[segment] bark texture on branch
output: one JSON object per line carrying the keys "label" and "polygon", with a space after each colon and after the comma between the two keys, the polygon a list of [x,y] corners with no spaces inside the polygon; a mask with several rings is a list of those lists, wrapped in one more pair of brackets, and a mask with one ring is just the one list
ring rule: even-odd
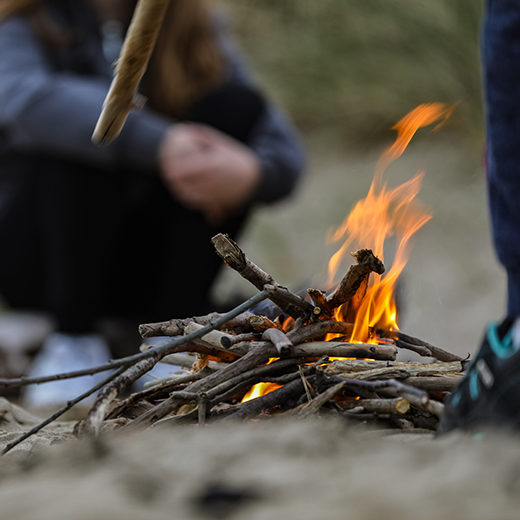
{"label": "bark texture on branch", "polygon": [[212,238],[212,242],[215,248],[217,253],[228,266],[240,274],[244,278],[254,285],[257,289],[262,290],[268,285],[270,299],[285,312],[294,318],[310,316],[313,312],[313,306],[298,296],[292,293],[280,285],[276,283],[272,276],[267,273],[247,258],[245,254],[238,245],[226,235],[222,234],[218,234]]}
{"label": "bark texture on branch", "polygon": [[371,250],[367,249],[362,249],[352,254],[358,263],[350,267],[347,273],[333,292],[327,299],[327,303],[332,310],[346,302],[354,296],[361,285],[371,272],[379,274],[383,274],[385,269],[383,263],[375,256]]}
{"label": "bark texture on branch", "polygon": [[96,143],[107,144],[114,140],[120,133],[131,109],[136,105],[137,92],[138,86],[144,74],[162,24],[170,0],[139,0],[122,48],[120,57],[117,61],[115,75],[106,98],[100,115],[92,136],[92,141]]}

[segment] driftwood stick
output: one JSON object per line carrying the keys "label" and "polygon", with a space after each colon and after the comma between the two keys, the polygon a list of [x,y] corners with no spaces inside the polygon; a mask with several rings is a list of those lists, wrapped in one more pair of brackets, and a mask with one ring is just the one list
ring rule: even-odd
{"label": "driftwood stick", "polygon": [[[179,353],[175,354],[171,354],[161,359],[161,363],[163,363],[174,366],[191,369],[195,360],[195,357],[187,353]],[[225,367],[226,363],[219,362],[210,360],[208,364],[208,368],[212,371],[218,370]],[[172,379],[171,378],[164,378],[166,379]]]}
{"label": "driftwood stick", "polygon": [[375,256],[371,250],[367,249],[362,249],[352,254],[358,263],[350,267],[347,273],[333,292],[326,300],[330,308],[336,308],[351,299],[367,276],[372,272],[379,274],[383,274],[385,269],[383,263]]}
{"label": "driftwood stick", "polygon": [[0,454],[4,455],[13,448],[25,440],[38,432],[46,426],[54,421],[81,401],[97,391],[124,372],[127,368],[121,367],[120,369],[90,389],[74,399],[66,403],[67,404],[52,415],[7,445]]}
{"label": "driftwood stick", "polygon": [[217,234],[212,238],[212,242],[215,248],[217,253],[228,266],[236,271],[244,278],[254,285],[258,290],[263,290],[266,285],[269,286],[270,293],[269,296],[271,300],[289,315],[295,318],[300,317],[309,317],[313,312],[313,306],[298,296],[292,293],[275,282],[272,276],[267,273],[247,258],[245,254],[238,245],[226,235],[222,234]]}
{"label": "driftwood stick", "polygon": [[352,411],[353,408],[359,408],[365,413],[388,414],[393,415],[398,414],[402,415],[408,412],[410,408],[410,402],[406,399],[402,397],[387,399],[362,399],[349,402],[346,407],[342,405],[346,410]]}
{"label": "driftwood stick", "polygon": [[[223,338],[231,342],[235,336],[217,330],[213,330],[201,337],[201,341],[207,343],[217,350],[220,351],[228,352],[228,349],[224,345]],[[199,330],[204,326],[193,322],[192,322],[186,326],[184,330],[184,334],[192,333]]]}
{"label": "driftwood stick", "polygon": [[126,388],[144,374],[153,368],[158,361],[159,356],[148,358],[140,361],[123,372],[110,383],[104,387],[97,397],[85,420],[82,430],[85,433],[98,436],[103,421],[109,410],[110,405],[117,397],[122,389]]}
{"label": "driftwood stick", "polygon": [[205,369],[195,374],[187,374],[173,379],[165,379],[162,383],[131,395],[125,399],[119,401],[115,407],[110,411],[106,418],[111,419],[118,417],[128,408],[140,401],[145,400],[158,398],[164,395],[168,395],[177,387],[202,379],[211,373],[209,369]]}
{"label": "driftwood stick", "polygon": [[[221,313],[214,312],[207,315],[190,318],[174,319],[162,322],[143,324],[139,325],[139,333],[143,338],[161,336],[176,336],[184,334],[185,327],[192,323],[196,323],[200,325],[207,325],[224,315]],[[249,329],[249,318],[253,314],[247,311],[235,317],[224,324],[228,328],[232,328],[239,327]]]}
{"label": "driftwood stick", "polygon": [[457,376],[426,376],[410,377],[403,379],[402,383],[430,392],[448,392],[453,390],[464,376],[462,374]]}
{"label": "driftwood stick", "polygon": [[391,338],[397,340],[397,345],[414,351],[413,347],[425,347],[430,353],[421,354],[421,350],[425,352],[424,349],[416,350],[419,354],[433,357],[441,361],[463,361],[463,358],[436,346],[430,344],[418,338],[409,335],[401,331],[390,331],[381,329],[377,329],[376,334],[382,337]]}
{"label": "driftwood stick", "polygon": [[275,347],[280,357],[287,357],[291,355],[294,351],[294,345],[288,337],[284,332],[276,328],[271,328],[264,331],[262,335],[262,339],[266,341],[270,341]]}
{"label": "driftwood stick", "polygon": [[397,395],[406,398],[410,403],[418,408],[429,412],[441,418],[444,409],[444,405],[437,401],[430,399],[427,393],[411,386],[404,384],[394,379],[390,379],[381,381],[364,381],[357,379],[350,379],[337,376],[330,376],[331,380],[335,382],[345,381],[346,385],[351,387],[369,389],[374,391],[387,393],[393,396]]}
{"label": "driftwood stick", "polygon": [[395,340],[395,345],[399,348],[411,351],[416,353],[424,357],[434,357],[432,351],[424,345],[413,345],[408,343],[401,340]]}
{"label": "driftwood stick", "polygon": [[327,342],[310,342],[294,346],[294,357],[320,357],[324,356],[335,357],[360,358],[369,358],[379,360],[396,360],[397,349],[391,345],[381,345],[363,344],[340,342],[331,341]]}
{"label": "driftwood stick", "polygon": [[347,361],[340,361],[335,361],[325,368],[325,373],[333,375],[340,375],[347,378],[354,378],[364,380],[397,379],[403,379],[408,377],[421,376],[440,376],[448,374],[462,373],[462,366],[461,362],[441,362],[424,364],[416,363],[403,363],[397,362],[393,363],[389,362],[386,366],[379,366],[361,371],[357,369],[352,370],[352,364]]}
{"label": "driftwood stick", "polygon": [[135,104],[138,85],[143,76],[155,44],[164,17],[170,0],[139,0],[122,48],[120,57],[117,62],[115,75],[106,98],[92,137],[93,142],[107,144],[116,138],[121,131],[129,113]]}

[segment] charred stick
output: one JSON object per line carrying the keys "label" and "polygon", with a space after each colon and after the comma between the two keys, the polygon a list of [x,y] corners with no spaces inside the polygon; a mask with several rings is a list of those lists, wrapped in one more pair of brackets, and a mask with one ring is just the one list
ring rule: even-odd
{"label": "charred stick", "polygon": [[229,337],[227,336],[222,337],[221,340],[222,346],[227,349],[229,349],[233,346],[240,343],[245,342],[250,342],[255,340],[259,340],[261,337],[261,333],[254,332],[252,333],[247,333],[239,334],[235,336],[230,335]]}
{"label": "charred stick", "polygon": [[286,404],[290,401],[296,402],[304,392],[304,385],[300,377],[282,387],[267,394],[242,404],[236,406],[232,413],[225,418],[243,420],[257,416],[264,410],[271,410],[275,407]]}
{"label": "charred stick", "polygon": [[212,238],[212,242],[215,248],[217,253],[228,266],[236,271],[244,278],[254,285],[258,290],[263,290],[266,285],[270,287],[270,299],[286,313],[295,318],[302,316],[307,317],[311,315],[313,311],[313,306],[301,298],[276,283],[272,276],[267,273],[247,258],[245,254],[238,245],[226,235],[222,234],[217,234]]}
{"label": "charred stick", "polygon": [[268,329],[273,328],[281,328],[280,324],[277,324],[268,318],[264,316],[252,315],[248,320],[251,327],[255,332],[263,332]]}
{"label": "charred stick", "polygon": [[348,323],[330,320],[328,321],[319,321],[308,325],[297,330],[292,331],[288,333],[288,336],[295,345],[301,343],[323,337],[328,333],[351,334],[353,330],[353,325]]}
{"label": "charred stick", "polygon": [[323,318],[326,317],[331,318],[333,313],[333,308],[329,306],[326,295],[322,291],[317,289],[309,288],[307,291],[309,295],[314,303],[315,309],[319,309],[319,316]]}
{"label": "charred stick", "polygon": [[265,330],[261,338],[266,341],[270,341],[275,347],[280,357],[287,357],[291,355],[294,351],[294,345],[288,337],[284,332],[276,328],[272,328]]}
{"label": "charred stick", "polygon": [[277,284],[266,284],[262,288],[267,291],[270,299],[290,316],[296,319],[301,318],[307,319],[314,314],[314,307],[299,296],[291,292],[286,288]]}
{"label": "charred stick", "polygon": [[90,389],[74,399],[66,403],[67,404],[52,415],[10,443],[2,450],[1,454],[3,455],[10,451],[13,448],[25,440],[38,432],[46,426],[57,419],[81,401],[94,393],[126,371],[126,367],[121,367],[121,368]]}
{"label": "charred stick", "polygon": [[383,274],[385,269],[383,263],[375,256],[371,250],[367,249],[362,249],[352,254],[358,263],[350,267],[347,273],[333,292],[327,299],[328,306],[333,309],[341,305],[353,297],[358,289],[371,272],[375,272],[378,274]]}
{"label": "charred stick", "polygon": [[368,288],[369,276],[368,273],[362,280],[358,288],[350,299],[345,313],[342,312],[343,320],[350,323],[354,323],[357,315],[360,309]]}

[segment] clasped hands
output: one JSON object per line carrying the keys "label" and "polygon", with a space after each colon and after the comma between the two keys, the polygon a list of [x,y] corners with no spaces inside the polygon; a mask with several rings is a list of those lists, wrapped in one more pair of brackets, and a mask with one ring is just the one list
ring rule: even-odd
{"label": "clasped hands", "polygon": [[208,126],[192,123],[179,123],[167,130],[160,147],[159,154],[160,171],[163,181],[173,196],[188,207],[200,210],[210,222],[217,223],[244,206],[250,199],[258,183],[260,175],[260,167],[256,155],[245,145]]}

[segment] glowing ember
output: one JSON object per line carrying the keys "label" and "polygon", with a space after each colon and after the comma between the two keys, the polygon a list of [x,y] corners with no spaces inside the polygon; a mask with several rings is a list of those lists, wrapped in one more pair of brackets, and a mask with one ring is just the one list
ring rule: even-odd
{"label": "glowing ember", "polygon": [[[329,284],[333,282],[340,264],[347,252],[357,247],[370,249],[384,262],[384,244],[387,237],[395,236],[397,247],[392,267],[383,276],[372,274],[370,284],[364,297],[360,303],[354,321],[354,327],[350,341],[365,342],[369,341],[369,327],[379,327],[392,330],[398,330],[394,291],[396,282],[408,259],[408,244],[410,237],[432,217],[416,199],[424,173],[420,173],[412,179],[393,189],[389,189],[383,181],[383,175],[387,167],[395,160],[401,156],[412,138],[419,128],[439,122],[436,128],[451,115],[453,108],[441,103],[421,105],[408,114],[393,127],[398,133],[395,143],[383,153],[377,165],[375,175],[367,196],[356,204],[342,224],[330,237],[333,242],[343,241],[342,245],[329,261]],[[348,310],[344,305],[336,309],[335,318],[344,321]]]}

